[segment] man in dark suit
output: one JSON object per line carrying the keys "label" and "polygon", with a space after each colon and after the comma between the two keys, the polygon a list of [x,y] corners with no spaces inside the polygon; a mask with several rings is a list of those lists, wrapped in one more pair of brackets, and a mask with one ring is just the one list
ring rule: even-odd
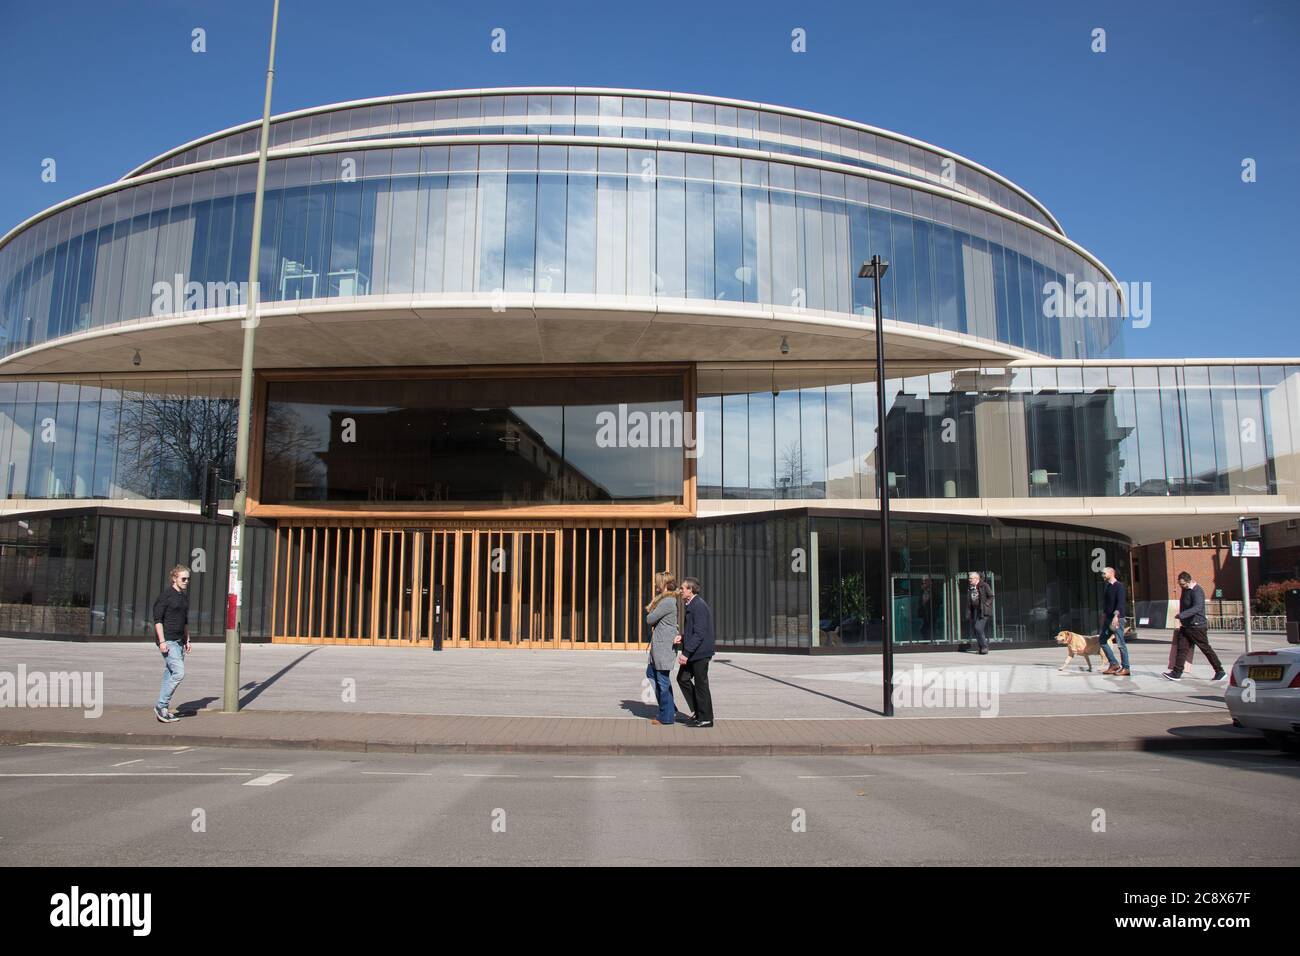
{"label": "man in dark suit", "polygon": [[708,680],[708,667],[715,650],[715,635],[711,610],[700,595],[701,585],[697,578],[685,577],[682,583],[682,594],[685,604],[684,625],[675,643],[679,644],[679,670],[677,680],[687,704],[693,713],[686,721],[690,726],[711,727],[714,723],[713,707]]}

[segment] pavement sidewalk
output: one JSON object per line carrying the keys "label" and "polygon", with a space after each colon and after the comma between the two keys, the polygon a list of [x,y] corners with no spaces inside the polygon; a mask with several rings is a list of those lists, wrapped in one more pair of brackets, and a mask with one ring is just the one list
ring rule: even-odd
{"label": "pavement sidewalk", "polygon": [[[172,709],[194,715],[164,726],[150,712],[163,668],[157,651],[147,642],[88,644],[0,638],[0,674],[79,672],[103,684],[95,708],[0,706],[0,744],[91,741],[181,746],[287,747],[324,750],[483,753],[778,755],[999,752],[1262,746],[1262,736],[1231,727],[1220,683],[1209,683],[1207,666],[1199,658],[1192,679],[1175,685],[1159,677],[1169,658],[1167,631],[1132,644],[1133,677],[1111,679],[1077,665],[1060,672],[1060,648],[1004,648],[985,657],[950,652],[896,656],[897,717],[884,719],[879,656],[799,656],[722,652],[710,672],[718,723],[715,728],[656,727],[648,720],[656,712],[642,654],[617,651],[422,649],[250,644],[242,650],[241,714],[222,714],[222,647],[196,644]],[[1226,663],[1236,659],[1240,635],[1215,635],[1214,641]],[[82,710],[103,708],[100,717],[87,719]],[[1280,645],[1277,637],[1258,640],[1259,645]]]}
{"label": "pavement sidewalk", "polygon": [[1042,717],[927,717],[777,720],[753,719],[721,720],[714,728],[659,727],[639,718],[501,717],[249,710],[235,715],[203,711],[171,724],[157,723],[148,708],[111,707],[92,720],[71,709],[7,709],[0,720],[0,745],[52,742],[90,742],[184,747],[213,746],[371,752],[438,753],[696,756],[855,755],[1210,749],[1265,747],[1261,735],[1233,727],[1225,714],[1204,712]]}

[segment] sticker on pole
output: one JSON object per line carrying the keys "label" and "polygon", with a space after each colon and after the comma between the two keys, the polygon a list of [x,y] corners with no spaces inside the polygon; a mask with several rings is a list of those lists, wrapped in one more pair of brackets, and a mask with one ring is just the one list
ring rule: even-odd
{"label": "sticker on pole", "polygon": [[226,630],[233,630],[236,626],[237,608],[242,604],[241,597],[242,581],[236,578],[230,581],[227,601]]}

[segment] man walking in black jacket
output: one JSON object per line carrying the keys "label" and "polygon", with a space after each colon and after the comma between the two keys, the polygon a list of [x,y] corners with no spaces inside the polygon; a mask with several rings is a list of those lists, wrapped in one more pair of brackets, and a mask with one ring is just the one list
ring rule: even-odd
{"label": "man walking in black jacket", "polygon": [[[1103,596],[1103,612],[1099,640],[1101,648],[1108,660],[1109,666],[1101,674],[1116,676],[1130,676],[1130,660],[1126,640],[1126,590],[1123,583],[1118,579],[1114,567],[1104,567],[1102,574],[1104,583]],[[1119,646],[1121,658],[1117,663],[1114,652],[1110,649],[1108,640],[1113,633]]]}
{"label": "man walking in black jacket", "polygon": [[697,578],[685,577],[682,583],[682,594],[685,604],[685,618],[681,634],[675,643],[680,643],[678,683],[692,715],[686,722],[695,727],[712,727],[714,723],[713,708],[708,678],[709,662],[714,654],[715,638],[711,609],[700,595],[701,585]]}
{"label": "man walking in black jacket", "polygon": [[190,650],[190,638],[188,630],[188,584],[190,580],[190,569],[184,565],[176,565],[170,572],[170,583],[155,602],[153,608],[154,632],[155,640],[166,664],[158,698],[154,706],[154,714],[159,722],[174,722],[179,718],[168,709],[177,686],[185,677],[185,656]]}
{"label": "man walking in black jacket", "polygon": [[1222,680],[1226,675],[1218,655],[1209,643],[1207,635],[1208,621],[1205,614],[1205,595],[1200,585],[1193,581],[1189,573],[1185,571],[1179,574],[1178,580],[1182,593],[1180,599],[1180,610],[1177,615],[1181,625],[1176,633],[1177,653],[1173,669],[1163,674],[1166,679],[1173,681],[1181,680],[1184,667],[1192,644],[1196,645],[1202,652],[1215,671],[1212,681]]}

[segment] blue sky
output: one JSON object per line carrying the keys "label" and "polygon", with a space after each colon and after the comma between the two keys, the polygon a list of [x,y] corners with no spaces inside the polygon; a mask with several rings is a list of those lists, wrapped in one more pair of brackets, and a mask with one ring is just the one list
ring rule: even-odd
{"label": "blue sky", "polygon": [[[722,2],[445,4],[346,0],[283,0],[273,111],[386,94],[438,89],[520,85],[584,85],[699,92],[798,107],[882,126],[952,149],[1012,179],[1047,204],[1073,238],[1099,256],[1122,281],[1151,282],[1151,325],[1128,333],[1127,353],[1133,357],[1300,356],[1294,276],[1300,275],[1300,108],[1300,0],[1233,2],[940,2],[923,4]],[[5,105],[0,157],[0,233],[48,205],[107,182],[170,146],[260,115],[271,0],[157,0],[38,3],[4,0],[0,38],[0,83]],[[807,31],[807,53],[792,53],[790,35],[797,26]],[[206,29],[208,52],[191,53],[191,29]],[[507,52],[490,52],[490,31],[505,28]],[[41,182],[41,162],[57,159],[58,182]],[[1091,52],[1092,30],[1106,29],[1106,53]],[[1242,183],[1242,159],[1257,163],[1257,182]]]}

